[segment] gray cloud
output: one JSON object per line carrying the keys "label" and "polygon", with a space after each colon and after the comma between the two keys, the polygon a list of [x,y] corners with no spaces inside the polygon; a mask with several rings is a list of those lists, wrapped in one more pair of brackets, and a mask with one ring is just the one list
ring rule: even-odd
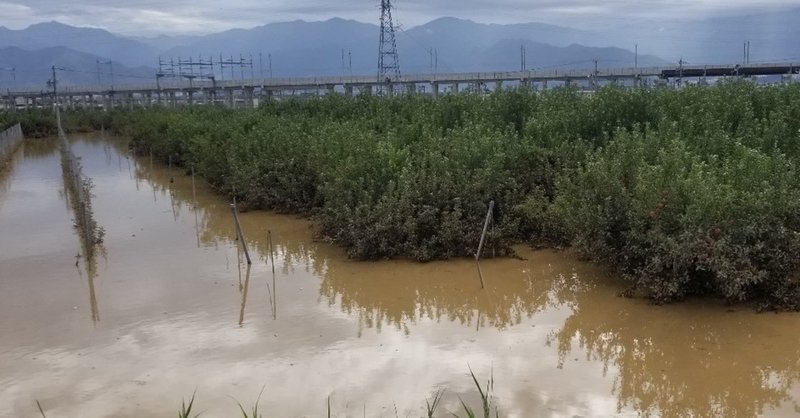
{"label": "gray cloud", "polygon": [[[293,1],[261,0],[228,0],[223,2],[206,0],[73,0],[68,4],[51,0],[0,0],[0,24],[17,30],[38,22],[56,20],[71,25],[100,27],[115,32],[130,35],[182,34],[201,34],[236,28],[246,28],[276,22],[301,19],[306,20],[322,20],[337,16],[372,23],[378,19],[379,0],[297,0]],[[408,28],[442,16],[451,16],[470,19],[481,22],[512,23],[537,21],[581,28],[601,29],[643,19],[695,19],[721,15],[795,6],[797,0],[607,0],[602,2],[593,0],[396,0],[395,19]]]}

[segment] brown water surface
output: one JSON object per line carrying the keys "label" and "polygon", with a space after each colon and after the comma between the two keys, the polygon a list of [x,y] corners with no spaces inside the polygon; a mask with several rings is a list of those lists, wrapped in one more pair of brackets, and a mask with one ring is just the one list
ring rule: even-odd
{"label": "brown water surface", "polygon": [[[204,417],[236,417],[236,400],[251,406],[264,386],[261,408],[270,416],[325,416],[328,396],[334,417],[423,416],[425,403],[440,388],[446,389],[439,416],[459,411],[459,397],[478,407],[478,393],[468,373],[470,366],[482,382],[494,375],[494,399],[502,417],[556,416],[794,416],[800,412],[800,314],[757,314],[747,307],[727,307],[715,301],[694,301],[657,308],[642,300],[617,298],[621,282],[565,252],[518,250],[526,260],[491,260],[481,263],[488,289],[481,291],[474,261],[460,260],[423,264],[401,261],[367,263],[348,260],[340,249],[314,241],[308,220],[261,212],[241,213],[242,227],[255,264],[248,270],[239,260],[229,205],[202,183],[179,171],[128,156],[124,141],[88,136],[74,137],[74,149],[93,183],[95,221],[106,230],[105,243],[93,270],[85,266],[64,189],[56,140],[27,141],[0,175],[0,417],[37,417],[37,398],[49,417],[130,417],[175,416],[182,400],[197,390],[196,410]],[[268,229],[275,247],[275,276],[268,262]]]}

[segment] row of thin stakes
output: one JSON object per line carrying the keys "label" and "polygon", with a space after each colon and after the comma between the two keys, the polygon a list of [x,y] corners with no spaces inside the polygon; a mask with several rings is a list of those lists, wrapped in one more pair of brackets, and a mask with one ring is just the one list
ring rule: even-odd
{"label": "row of thin stakes", "polygon": [[0,164],[15,151],[22,142],[23,138],[23,133],[20,124],[17,124],[0,133]]}
{"label": "row of thin stakes", "polygon": [[102,240],[102,229],[94,222],[91,206],[91,195],[90,191],[92,186],[91,180],[83,174],[81,164],[72,151],[68,140],[62,128],[60,114],[58,110],[56,112],[61,151],[62,167],[66,191],[69,196],[75,215],[75,225],[78,230],[85,257],[90,260],[93,256],[95,248]]}

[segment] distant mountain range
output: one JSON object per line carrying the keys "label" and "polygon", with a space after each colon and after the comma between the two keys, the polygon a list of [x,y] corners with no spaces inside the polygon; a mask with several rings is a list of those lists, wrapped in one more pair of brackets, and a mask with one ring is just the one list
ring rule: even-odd
{"label": "distant mountain range", "polygon": [[[396,31],[402,73],[410,73],[519,70],[521,46],[525,48],[527,68],[591,68],[597,59],[599,68],[634,66],[633,44],[639,44],[639,66],[660,65],[683,58],[692,63],[737,63],[742,61],[742,42],[751,41],[751,61],[800,59],[800,24],[799,8],[777,13],[712,19],[688,22],[634,22],[602,33],[540,23],[503,25],[478,23],[454,18],[441,18],[420,26]],[[49,76],[49,66],[56,65],[70,70],[61,75],[66,83],[98,84],[97,61],[112,61],[118,83],[154,79],[159,58],[235,58],[253,59],[253,76],[269,78],[270,62],[273,76],[320,76],[353,74],[370,75],[377,72],[377,48],[378,26],[345,19],[331,19],[323,22],[298,21],[270,24],[249,29],[236,29],[204,36],[164,36],[153,38],[128,38],[95,28],[78,28],[55,22],[36,24],[22,30],[0,29],[0,89],[22,85],[43,87]],[[99,83],[109,83],[110,71],[110,65],[102,65]],[[11,79],[9,72],[1,68],[16,68],[16,80]],[[237,70],[235,77],[243,75]]]}
{"label": "distant mountain range", "polygon": [[152,64],[153,58],[158,55],[160,49],[135,40],[125,38],[101,29],[89,28],[79,28],[55,22],[33,24],[24,30],[11,30],[0,26],[0,47],[16,47],[28,50],[34,50],[55,47],[63,47],[99,56],[107,60],[112,60],[133,66]]}
{"label": "distant mountain range", "polygon": [[[51,66],[59,67],[58,74],[59,85],[64,88],[80,85],[100,85],[110,88],[112,83],[111,73],[112,65],[106,64],[100,66],[98,71],[97,61],[102,59],[98,56],[64,47],[51,47],[30,51],[15,47],[0,48],[0,68],[8,69],[15,68],[13,74],[8,70],[0,71],[0,89],[4,90],[15,87],[20,87],[47,90],[46,83],[52,77]],[[128,67],[118,62],[113,62],[114,81],[117,85],[146,82],[150,82],[154,79],[155,69],[144,67]]]}

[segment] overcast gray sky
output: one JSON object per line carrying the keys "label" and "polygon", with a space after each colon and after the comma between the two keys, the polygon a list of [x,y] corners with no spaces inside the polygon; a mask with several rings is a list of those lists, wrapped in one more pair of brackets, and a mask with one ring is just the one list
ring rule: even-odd
{"label": "overcast gray sky", "polygon": [[[379,17],[380,0],[106,0],[0,0],[0,25],[18,30],[34,23],[56,20],[69,25],[98,27],[126,35],[187,34],[205,34],[235,28],[249,28],[269,23],[301,19],[311,21],[339,17],[374,23]],[[444,16],[464,18],[486,23],[513,23],[537,21],[581,28],[602,29],[604,25],[624,24],[632,19],[692,19],[724,14],[743,13],[770,8],[797,6],[799,0],[507,0],[396,0],[395,20],[408,28]]]}

